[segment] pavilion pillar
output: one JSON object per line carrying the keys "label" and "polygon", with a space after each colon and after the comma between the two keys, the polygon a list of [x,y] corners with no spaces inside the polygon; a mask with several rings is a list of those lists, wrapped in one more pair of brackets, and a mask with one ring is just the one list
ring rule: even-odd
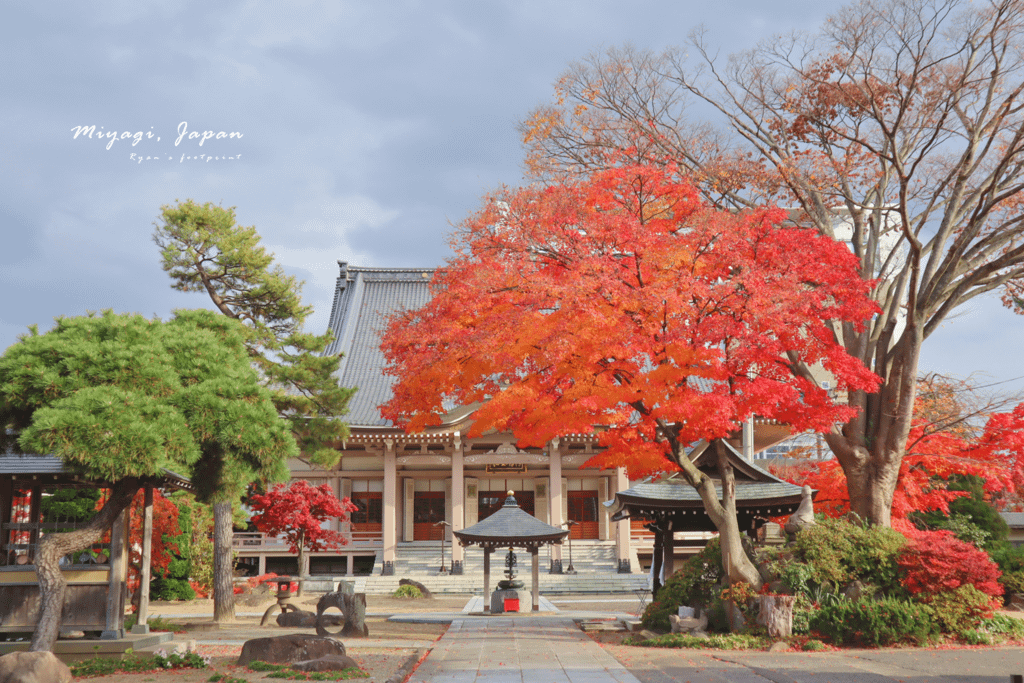
{"label": "pavilion pillar", "polygon": [[105,627],[101,634],[101,639],[119,639],[123,637],[125,587],[127,571],[127,562],[126,551],[128,539],[128,523],[130,510],[130,506],[121,512],[112,525],[111,536],[109,566],[110,566]]}
{"label": "pavilion pillar", "polygon": [[532,607],[531,611],[535,612],[539,612],[539,546],[534,545],[530,548],[531,558],[532,597]]}
{"label": "pavilion pillar", "polygon": [[[618,565],[618,573],[631,573],[631,520],[627,518],[616,522],[615,536]],[[625,468],[617,467],[615,475],[615,493],[628,489],[628,479]]]}
{"label": "pavilion pillar", "polygon": [[[560,445],[559,439],[553,439],[549,445],[549,515],[550,525],[561,528],[564,521],[562,513],[562,475]],[[551,561],[549,573],[556,574],[562,574],[562,556],[560,544],[553,544],[550,551]]]}
{"label": "pavilion pillar", "polygon": [[675,545],[674,530],[672,520],[666,522],[667,528],[663,542],[664,552],[664,557],[663,572],[666,584],[674,573],[674,555]]}
{"label": "pavilion pillar", "polygon": [[464,448],[460,435],[456,432],[451,460],[452,464],[452,516],[451,520],[452,542],[452,560],[451,575],[463,575],[464,549],[455,539],[454,532],[465,528],[465,513]]}
{"label": "pavilion pillar", "polygon": [[397,487],[397,459],[393,440],[386,438],[384,456],[383,507],[383,563],[381,571],[382,576],[393,576],[397,549],[397,520],[396,509]]}
{"label": "pavilion pillar", "polygon": [[131,629],[132,633],[141,634],[149,633],[148,618],[150,595],[150,586],[152,555],[153,514],[154,490],[152,485],[147,485],[144,490],[144,510],[142,534],[142,551],[140,571],[140,599],[136,625]]}
{"label": "pavilion pillar", "polygon": [[658,525],[652,528],[655,533],[652,560],[652,593],[655,597],[659,592],[662,586],[662,581],[661,579],[664,555],[664,548],[665,532]]}
{"label": "pavilion pillar", "polygon": [[490,612],[490,558],[493,548],[484,545],[484,560],[483,565],[484,569],[483,590],[483,612]]}

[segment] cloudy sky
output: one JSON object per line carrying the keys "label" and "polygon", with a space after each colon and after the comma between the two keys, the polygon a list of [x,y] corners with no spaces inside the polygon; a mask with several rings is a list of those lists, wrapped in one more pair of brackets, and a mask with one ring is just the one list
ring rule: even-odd
{"label": "cloudy sky", "polygon": [[[447,257],[446,236],[490,188],[522,182],[522,153],[515,127],[530,109],[550,99],[554,82],[570,61],[624,42],[657,49],[681,42],[692,27],[703,23],[726,54],[785,30],[813,29],[841,4],[833,0],[754,0],[605,2],[601,0],[420,2],[124,2],[7,4],[0,27],[0,234],[0,351],[31,323],[47,330],[54,316],[109,308],[167,317],[173,308],[207,306],[205,297],[171,291],[150,236],[161,206],[184,198],[236,207],[240,223],[255,226],[284,267],[306,281],[304,297],[317,308],[310,329],[319,333],[326,326],[339,259],[363,266],[436,266]],[[985,372],[985,380],[1024,390],[1023,321],[991,301],[980,302],[949,323],[927,343],[922,369],[962,375]],[[139,136],[140,141],[74,138],[78,125]],[[186,131],[226,133],[221,139],[176,141],[183,125]]]}

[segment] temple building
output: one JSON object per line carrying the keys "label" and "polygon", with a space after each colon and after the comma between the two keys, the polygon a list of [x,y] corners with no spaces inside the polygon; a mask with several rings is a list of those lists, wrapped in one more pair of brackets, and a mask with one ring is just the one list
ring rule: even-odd
{"label": "temple building", "polygon": [[[314,575],[395,574],[396,564],[426,548],[435,553],[443,537],[447,542],[452,574],[463,573],[467,562],[462,546],[451,544],[452,532],[468,528],[501,508],[510,490],[523,510],[552,526],[567,526],[579,557],[602,557],[587,567],[610,573],[643,573],[653,553],[653,535],[643,519],[612,520],[613,509],[604,503],[633,486],[624,469],[602,470],[583,467],[595,452],[596,443],[593,435],[565,434],[541,448],[518,449],[513,435],[497,433],[468,438],[473,409],[453,409],[441,425],[420,433],[406,433],[381,417],[377,407],[389,399],[392,379],[383,373],[385,361],[378,344],[388,316],[399,310],[419,308],[428,301],[432,269],[354,267],[341,262],[329,325],[335,338],[325,353],[342,356],[339,371],[343,386],[358,387],[345,418],[350,427],[351,437],[341,446],[341,462],[332,470],[322,470],[298,460],[291,462],[292,476],[318,485],[326,483],[359,507],[348,522],[333,522],[351,541],[338,550],[311,554],[309,572]],[[295,572],[295,558],[283,545],[260,534],[236,534],[236,546],[241,563],[250,563],[253,571]],[[758,452],[790,436],[788,426],[753,420],[733,444],[748,461]],[[557,575],[565,569],[565,546],[553,544],[544,560],[544,571]],[[693,531],[695,545],[703,545],[707,531]],[[677,546],[686,548],[685,538]]]}

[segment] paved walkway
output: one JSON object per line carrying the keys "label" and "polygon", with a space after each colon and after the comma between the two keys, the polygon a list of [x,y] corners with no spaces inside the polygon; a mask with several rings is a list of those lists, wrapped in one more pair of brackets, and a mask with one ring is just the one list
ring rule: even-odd
{"label": "paved walkway", "polygon": [[572,619],[555,617],[495,617],[483,619],[456,619],[425,660],[413,674],[409,683],[640,683],[621,664],[575,626]]}

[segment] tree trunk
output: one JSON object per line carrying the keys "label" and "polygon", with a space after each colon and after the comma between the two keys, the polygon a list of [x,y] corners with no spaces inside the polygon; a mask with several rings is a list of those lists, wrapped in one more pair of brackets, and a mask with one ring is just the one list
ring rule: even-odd
{"label": "tree trunk", "polygon": [[775,639],[787,638],[792,635],[792,619],[795,596],[775,595],[764,595],[759,597],[760,603],[760,610],[758,618],[758,623],[767,627],[769,637]]}
{"label": "tree trunk", "polygon": [[231,621],[235,620],[235,606],[233,581],[232,538],[233,534],[232,521],[232,506],[230,502],[219,502],[213,504],[214,524],[214,622]]}
{"label": "tree trunk", "polygon": [[302,596],[303,584],[302,580],[306,575],[305,567],[306,557],[306,550],[304,540],[304,531],[300,531],[298,542],[298,548],[297,561],[298,565],[297,570],[298,579],[296,596]]}
{"label": "tree trunk", "polygon": [[139,478],[128,478],[119,481],[114,485],[111,495],[103,507],[85,527],[69,532],[48,534],[40,540],[36,550],[35,563],[40,593],[40,606],[39,619],[30,646],[30,651],[50,651],[58,636],[61,624],[66,588],[66,580],[59,566],[60,559],[69,553],[81,550],[98,541],[124,509],[129,506],[143,483]]}
{"label": "tree trunk", "polygon": [[[688,482],[698,491],[708,515],[719,531],[723,558],[723,567],[731,583],[736,582],[748,583],[756,590],[760,589],[762,582],[759,572],[743,551],[736,513],[735,488],[735,476],[726,454],[725,446],[721,440],[716,440],[707,446],[715,450],[722,486],[722,498],[720,502],[712,479],[696,468],[677,440],[670,438],[674,456]],[[663,424],[663,431],[668,432]]]}

